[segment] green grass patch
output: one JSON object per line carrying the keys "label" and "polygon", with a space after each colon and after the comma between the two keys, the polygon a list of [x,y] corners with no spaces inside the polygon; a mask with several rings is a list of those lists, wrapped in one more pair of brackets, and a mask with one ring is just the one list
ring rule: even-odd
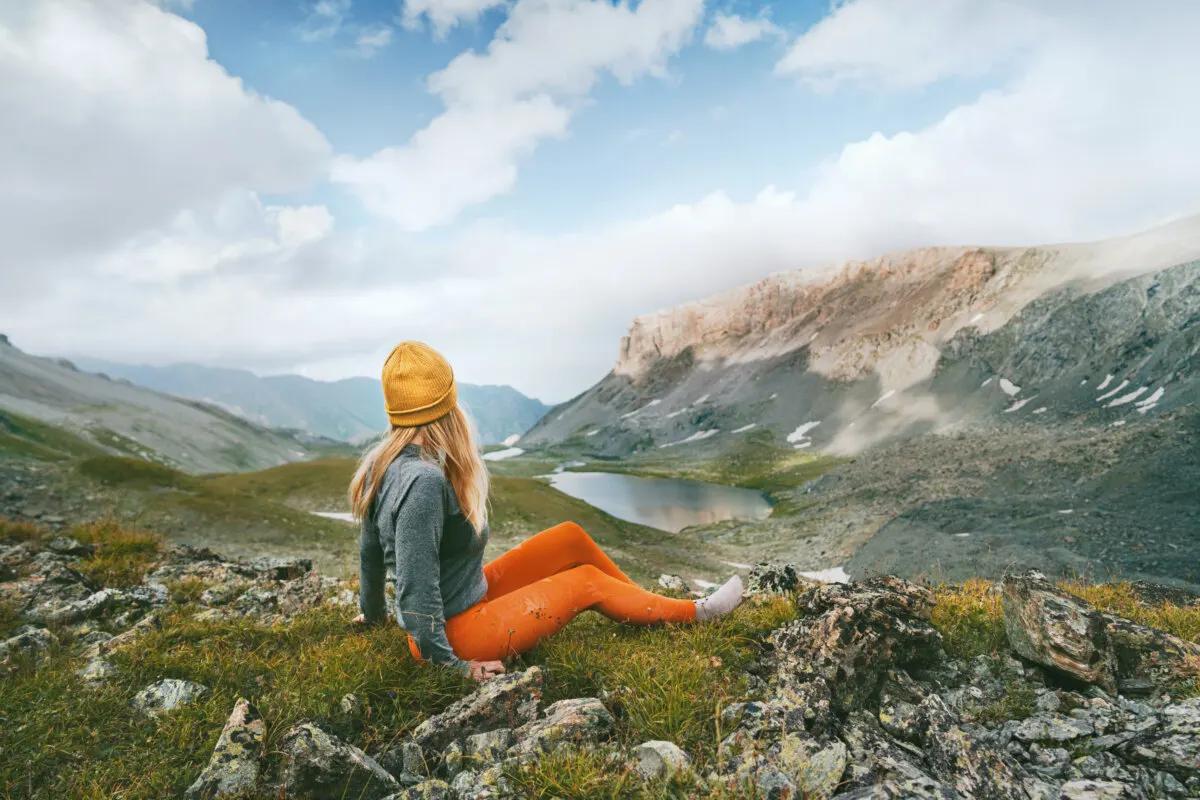
{"label": "green grass patch", "polygon": [[173,468],[138,458],[119,456],[99,456],[84,460],[78,465],[79,473],[109,486],[123,486],[179,488],[189,485],[193,479]]}
{"label": "green grass patch", "polygon": [[11,456],[50,461],[58,461],[75,457],[95,455],[102,452],[97,446],[61,428],[6,411],[0,411],[0,453]]}
{"label": "green grass patch", "polygon": [[1004,693],[999,699],[980,708],[975,711],[976,720],[988,725],[994,725],[1009,720],[1023,720],[1033,715],[1036,710],[1036,695],[1034,687],[1027,681],[1018,679],[1006,683]]}
{"label": "green grass patch", "polygon": [[296,462],[248,473],[235,473],[216,476],[206,479],[210,486],[222,491],[240,493],[309,510],[338,510],[347,507],[346,492],[356,466],[354,458],[330,457],[308,461]]}
{"label": "green grass patch", "polygon": [[545,642],[525,658],[528,662],[542,664],[546,670],[546,701],[585,696],[602,696],[618,721],[617,736],[625,747],[651,739],[671,740],[690,753],[701,767],[713,759],[721,735],[718,719],[722,708],[745,694],[745,669],[758,655],[765,634],[795,617],[794,605],[788,599],[776,599],[763,604],[747,604],[728,617],[701,625],[673,625],[645,628],[617,624],[597,615],[585,615]]}
{"label": "green grass patch", "polygon": [[[269,751],[288,726],[302,719],[312,719],[326,729],[372,751],[409,731],[421,718],[440,709],[469,689],[465,679],[450,671],[426,668],[410,659],[404,634],[396,626],[363,631],[352,629],[346,610],[316,610],[285,626],[264,626],[245,621],[197,622],[185,606],[168,617],[165,627],[112,657],[120,672],[117,681],[98,689],[82,689],[74,673],[79,663],[62,653],[36,671],[22,670],[0,682],[0,705],[8,722],[0,728],[0,797],[143,798],[179,797],[205,764],[228,713],[240,695],[257,704],[268,723]],[[131,698],[139,689],[166,676],[194,680],[212,689],[206,699],[154,721],[141,718],[128,707]],[[337,712],[341,696],[354,691],[366,702],[366,718],[351,723]]]}
{"label": "green grass patch", "polygon": [[126,528],[110,520],[78,526],[70,533],[79,540],[95,545],[95,553],[77,564],[79,571],[99,584],[108,587],[124,588],[139,584],[147,570],[158,561],[162,548],[162,537],[154,533]]}
{"label": "green grass patch", "polygon": [[971,579],[958,586],[942,586],[935,589],[935,605],[932,612],[932,622],[942,635],[944,648],[949,655],[959,658],[969,659],[979,655],[993,655],[1007,649],[1007,641],[1000,598],[990,581]]}

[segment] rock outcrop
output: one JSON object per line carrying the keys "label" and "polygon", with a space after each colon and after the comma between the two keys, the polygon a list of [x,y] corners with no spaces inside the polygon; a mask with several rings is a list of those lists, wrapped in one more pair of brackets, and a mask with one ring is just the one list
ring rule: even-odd
{"label": "rock outcrop", "polygon": [[1180,675],[1187,672],[1200,673],[1200,647],[1168,634],[1092,608],[1085,602],[1058,589],[1039,572],[1032,571],[1019,576],[1007,576],[1001,583],[1005,624],[1009,640],[1018,655],[1076,679],[1125,694],[1146,693],[1178,683]]}
{"label": "rock outcrop", "polygon": [[[189,800],[241,796],[308,798],[445,798],[449,800],[517,800],[519,772],[550,756],[585,752],[640,791],[669,786],[679,797],[738,796],[800,800],[863,800],[912,798],[1028,800],[1059,798],[1183,798],[1200,796],[1200,699],[1181,692],[1195,676],[1197,646],[1094,608],[1033,573],[1011,576],[1000,585],[1010,652],[964,660],[947,654],[931,618],[935,598],[929,588],[885,575],[849,584],[815,584],[787,564],[755,569],[749,603],[788,598],[797,614],[762,640],[758,658],[747,668],[745,696],[717,711],[720,740],[714,754],[688,753],[675,742],[654,739],[631,748],[610,695],[543,700],[548,674],[538,665],[513,671],[486,683],[368,755],[351,741],[357,718],[371,713],[371,698],[345,694],[324,719],[306,719],[274,733],[247,698],[237,699],[209,758],[185,792]],[[53,549],[36,543],[8,546],[0,557],[11,572],[0,593],[26,619],[83,601],[86,614],[61,617],[51,629],[27,625],[0,645],[8,669],[39,670],[40,659],[71,653],[84,686],[100,686],[118,677],[119,652],[163,625],[168,584],[188,576],[205,586],[191,588],[201,616],[218,615],[281,623],[306,610],[343,602],[344,584],[316,575],[305,562],[235,562],[189,548],[170,549],[141,586],[117,590],[93,584],[73,566],[87,551],[61,541]],[[170,726],[170,710],[211,697],[205,686],[164,675],[137,693],[133,707]]]}

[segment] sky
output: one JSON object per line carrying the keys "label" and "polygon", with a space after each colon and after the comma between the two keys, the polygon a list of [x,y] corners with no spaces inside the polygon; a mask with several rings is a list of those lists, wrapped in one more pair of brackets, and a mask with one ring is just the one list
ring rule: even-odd
{"label": "sky", "polygon": [[843,2],[690,0],[0,0],[0,330],[27,352],[154,364],[192,362],[327,379],[375,374],[395,341],[420,338],[445,353],[464,382],[508,384],[551,403],[567,399],[604,377],[633,318],[790,269],[812,268],[910,247],[941,244],[1018,245],[1095,239],[1129,233],[1200,211],[1200,110],[1194,81],[1200,73],[1200,4],[1189,0],[847,0]]}

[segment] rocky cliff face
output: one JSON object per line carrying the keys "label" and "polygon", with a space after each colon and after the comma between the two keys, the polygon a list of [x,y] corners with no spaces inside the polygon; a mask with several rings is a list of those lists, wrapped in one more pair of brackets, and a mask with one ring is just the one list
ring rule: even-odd
{"label": "rocky cliff face", "polygon": [[521,440],[532,447],[577,439],[589,451],[612,456],[679,442],[718,451],[736,435],[754,428],[771,430],[780,443],[850,454],[892,438],[976,422],[1047,421],[1090,414],[1096,408],[1136,409],[1141,415],[1192,400],[1200,269],[1187,261],[1200,255],[1200,217],[1132,237],[1092,244],[1018,248],[929,248],[853,263],[819,273],[782,273],[707,300],[638,318],[622,341],[614,370],[601,383],[550,413]]}

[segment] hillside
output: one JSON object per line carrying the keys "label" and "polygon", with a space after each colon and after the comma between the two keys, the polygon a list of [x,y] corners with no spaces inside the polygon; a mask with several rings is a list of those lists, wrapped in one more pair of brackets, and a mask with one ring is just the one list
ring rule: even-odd
{"label": "hillside", "polygon": [[[0,412],[40,421],[60,429],[104,453],[138,457],[194,473],[257,469],[306,458],[310,455],[311,437],[267,429],[208,404],[182,399],[81,371],[68,361],[27,355],[0,335]],[[12,426],[0,417],[0,432]]]}
{"label": "hillside", "polygon": [[601,382],[551,412],[520,441],[522,449],[582,461],[580,468],[695,477],[768,491],[777,509],[766,521],[721,523],[689,532],[708,547],[723,546],[739,561],[781,557],[812,570],[847,564],[853,576],[882,572],[956,580],[976,575],[998,577],[1013,565],[1036,563],[1054,575],[1163,580],[1200,588],[1200,407],[1200,261],[1200,219],[1189,219],[1136,236],[1091,244],[1022,248],[938,248],[902,253],[821,272],[784,273],[705,301],[637,319],[621,345],[617,365]]}
{"label": "hillside", "polygon": [[[388,426],[378,379],[361,377],[326,382],[295,375],[260,376],[246,370],[228,369],[191,364],[176,364],[164,366],[131,365],[80,356],[73,361],[81,368],[159,391],[210,403],[260,425],[301,430],[343,441],[357,442],[375,436]],[[548,410],[546,405],[508,386],[479,385],[459,383],[460,399],[471,412],[485,444],[499,443],[530,428]]]}
{"label": "hillside", "polygon": [[881,442],[978,424],[1056,424],[1066,419],[1097,425],[1123,420],[1131,424],[1195,400],[1200,307],[1200,218],[1191,218],[1136,236],[1092,244],[1018,248],[928,248],[824,270],[782,273],[707,300],[636,319],[622,342],[613,371],[595,386],[552,411],[521,439],[522,448],[568,443],[598,455],[619,457],[693,439],[695,446],[718,452],[749,430],[769,430],[779,443],[849,455]]}
{"label": "hillside", "polygon": [[305,560],[232,561],[210,551],[166,546],[151,533],[106,525],[77,527],[64,536],[0,519],[0,707],[9,723],[0,727],[0,797],[228,798],[517,800],[523,798],[678,800],[689,798],[1020,800],[1195,797],[1200,790],[1200,607],[1195,596],[1146,585],[1055,585],[1033,572],[1000,582],[925,587],[887,576],[853,585],[811,584],[786,565],[758,566],[750,576],[751,599],[727,618],[695,625],[632,628],[586,613],[528,655],[508,659],[508,674],[477,687],[456,674],[415,663],[399,626],[355,627],[355,586],[317,573]]}

